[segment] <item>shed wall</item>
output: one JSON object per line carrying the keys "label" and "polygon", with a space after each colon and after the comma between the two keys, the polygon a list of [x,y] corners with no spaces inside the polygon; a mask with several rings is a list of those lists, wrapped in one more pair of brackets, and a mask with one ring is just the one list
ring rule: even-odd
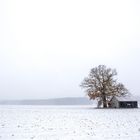
{"label": "shed wall", "polygon": [[128,101],[126,102],[119,102],[119,107],[122,108],[137,108],[138,106],[136,101]]}
{"label": "shed wall", "polygon": [[115,97],[113,97],[110,103],[111,103],[111,107],[114,108],[119,108],[119,103]]}

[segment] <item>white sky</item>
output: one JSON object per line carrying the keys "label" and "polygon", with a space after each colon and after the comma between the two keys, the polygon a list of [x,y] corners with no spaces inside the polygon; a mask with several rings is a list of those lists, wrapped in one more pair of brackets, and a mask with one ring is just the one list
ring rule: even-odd
{"label": "white sky", "polygon": [[107,65],[109,67],[118,69],[118,81],[122,82],[130,91],[133,94],[140,95],[140,17],[140,0],[60,0],[1,0],[0,3],[0,99],[32,99],[30,98],[42,99],[58,97],[77,96],[85,96],[84,92],[79,86],[84,77],[88,75],[90,69],[101,64]]}

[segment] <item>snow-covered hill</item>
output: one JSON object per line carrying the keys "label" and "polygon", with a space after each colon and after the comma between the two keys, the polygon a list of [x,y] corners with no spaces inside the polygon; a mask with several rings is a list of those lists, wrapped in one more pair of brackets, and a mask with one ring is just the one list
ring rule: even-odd
{"label": "snow-covered hill", "polygon": [[93,101],[91,101],[87,98],[83,97],[68,97],[66,98],[57,98],[53,99],[39,100],[10,100],[0,101],[0,104],[5,105],[9,105],[7,104],[12,105],[89,105],[93,103]]}

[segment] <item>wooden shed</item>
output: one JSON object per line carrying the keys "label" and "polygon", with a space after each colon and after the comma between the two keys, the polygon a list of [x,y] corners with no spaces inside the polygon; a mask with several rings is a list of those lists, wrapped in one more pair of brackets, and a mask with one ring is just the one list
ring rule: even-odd
{"label": "wooden shed", "polygon": [[138,101],[135,99],[131,97],[125,96],[127,97],[119,97],[113,96],[111,100],[110,101],[110,107],[113,108],[138,108]]}

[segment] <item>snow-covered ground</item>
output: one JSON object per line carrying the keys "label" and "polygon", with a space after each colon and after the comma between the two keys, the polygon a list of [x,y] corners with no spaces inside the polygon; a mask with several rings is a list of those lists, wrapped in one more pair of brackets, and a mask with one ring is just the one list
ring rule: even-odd
{"label": "snow-covered ground", "polygon": [[0,106],[0,140],[58,140],[140,140],[140,109],[96,109],[90,106]]}

